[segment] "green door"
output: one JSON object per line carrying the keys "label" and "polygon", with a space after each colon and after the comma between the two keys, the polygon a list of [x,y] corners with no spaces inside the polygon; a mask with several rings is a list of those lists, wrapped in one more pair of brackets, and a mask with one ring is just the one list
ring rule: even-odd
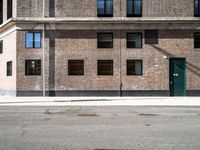
{"label": "green door", "polygon": [[170,58],[170,95],[173,96],[186,96],[186,62],[185,58]]}

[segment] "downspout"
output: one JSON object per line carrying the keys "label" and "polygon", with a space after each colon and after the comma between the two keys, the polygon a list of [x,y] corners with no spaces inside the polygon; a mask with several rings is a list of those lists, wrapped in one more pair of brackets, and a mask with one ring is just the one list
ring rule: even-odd
{"label": "downspout", "polygon": [[[42,35],[42,68],[43,76],[42,74],[43,78],[43,87],[42,85],[43,89],[43,96],[45,97],[46,96],[45,85],[45,22],[43,22],[43,28]],[[45,20],[45,0],[43,0],[43,11],[42,18],[43,16],[43,21]]]}
{"label": "downspout", "polygon": [[[122,58],[121,59],[122,52],[122,47],[121,49],[122,45],[122,39],[121,41],[122,36],[121,33],[122,35],[121,31],[122,32],[121,28],[119,29],[120,35],[120,59],[119,57],[120,61],[120,86],[119,84],[120,88],[120,92],[119,95],[121,98],[122,94],[122,63],[121,65],[122,61],[121,62]],[[122,5],[121,0],[119,0],[120,2],[120,12],[121,24],[122,22]]]}

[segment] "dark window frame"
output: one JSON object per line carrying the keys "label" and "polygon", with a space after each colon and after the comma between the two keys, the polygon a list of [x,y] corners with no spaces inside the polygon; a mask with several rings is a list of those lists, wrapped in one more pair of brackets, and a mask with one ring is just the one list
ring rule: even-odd
{"label": "dark window frame", "polygon": [[[114,12],[113,5],[113,0],[102,0],[100,1],[104,1],[104,12],[103,14],[99,14],[98,9],[99,8],[98,5],[99,0],[97,0],[97,17],[113,17],[113,10]],[[106,8],[105,10],[106,6],[106,2],[105,1],[112,1],[112,14],[106,14]]]}
{"label": "dark window frame", "polygon": [[3,54],[3,40],[1,40],[0,43],[0,54]]}
{"label": "dark window frame", "polygon": [[[200,0],[194,0],[194,17],[200,17]],[[198,12],[196,12],[196,8],[195,10],[196,5],[196,1],[198,1]]]}
{"label": "dark window frame", "polygon": [[[42,72],[42,61],[39,59],[27,59],[29,60],[25,60],[25,75],[28,76],[41,76]],[[40,64],[39,71],[34,71],[34,73],[32,72],[30,72],[30,68],[27,68],[31,66],[30,65],[29,63],[32,61],[38,61]]]}
{"label": "dark window frame", "polygon": [[[38,32],[40,31],[34,32],[35,31],[31,32],[33,31],[29,31],[25,33],[25,48],[28,49],[38,49],[42,48],[42,32]],[[33,34],[33,38],[32,47],[27,47],[26,42],[27,44],[27,34],[28,34],[31,33]],[[36,34],[39,33],[40,35],[40,47],[35,47],[35,34]]]}
{"label": "dark window frame", "polygon": [[[126,72],[127,76],[143,76],[143,60],[141,59],[128,59],[126,62]],[[131,62],[136,62],[137,61],[141,62],[141,73],[140,74],[136,74],[136,71],[135,74],[129,73],[132,72],[128,70],[128,63]]]}
{"label": "dark window frame", "polygon": [[[74,60],[70,59],[69,61],[68,59],[68,76],[84,76],[84,60],[77,60],[79,59]],[[81,71],[77,71],[75,72],[71,71],[72,63],[78,63],[76,62],[80,63],[82,63],[81,66],[82,64],[82,68]]]}
{"label": "dark window frame", "polygon": [[[194,32],[194,48],[196,49],[200,48],[200,32]],[[196,36],[199,35],[199,40],[196,39]],[[199,44],[198,45],[198,43],[199,43]]]}
{"label": "dark window frame", "polygon": [[13,17],[13,9],[12,6],[13,8],[13,4],[12,0],[7,0],[7,19],[9,19]]}
{"label": "dark window frame", "polygon": [[8,61],[7,64],[7,71],[6,75],[8,76],[12,76],[12,67],[13,69],[12,65],[12,61]]}
{"label": "dark window frame", "polygon": [[[114,67],[114,61],[112,60],[97,60],[97,75],[100,76],[113,76],[114,74],[114,70],[113,65]],[[100,68],[99,64],[100,66],[100,63],[111,63],[111,68],[112,68],[109,74],[108,71],[107,73],[105,72],[101,72]]]}
{"label": "dark window frame", "polygon": [[140,10],[140,14],[135,14],[134,11],[134,1],[136,0],[132,0],[133,2],[133,7],[132,5],[133,11],[132,9],[132,14],[129,14],[128,11],[128,1],[132,1],[130,0],[126,0],[126,16],[129,17],[142,17],[143,13],[142,15],[143,11],[143,5],[142,7],[143,3],[142,0],[140,0],[141,2]]}
{"label": "dark window frame", "polygon": [[3,0],[1,0],[0,7],[1,12],[0,13],[0,24],[4,23],[3,22]]}
{"label": "dark window frame", "polygon": [[[127,32],[126,35],[126,48],[129,49],[133,48],[136,49],[142,49],[143,47],[143,36],[142,32]],[[141,43],[140,47],[129,47],[128,41],[129,43],[128,38],[129,33],[130,34],[140,34],[141,38],[140,36]]]}
{"label": "dark window frame", "polygon": [[[112,49],[113,47],[113,33],[111,32],[101,32],[97,33],[97,48],[102,49]],[[101,43],[99,39],[99,35],[101,35],[102,34],[111,34],[112,38],[112,42],[111,40],[112,43],[110,47],[105,47],[101,46],[100,42],[101,44],[102,42]]]}
{"label": "dark window frame", "polygon": [[[159,32],[158,30],[145,30],[144,32],[145,36],[144,34],[145,38],[145,44],[159,44],[159,34],[158,36]],[[153,34],[154,36],[155,37],[152,36]],[[150,33],[151,31],[151,35]]]}

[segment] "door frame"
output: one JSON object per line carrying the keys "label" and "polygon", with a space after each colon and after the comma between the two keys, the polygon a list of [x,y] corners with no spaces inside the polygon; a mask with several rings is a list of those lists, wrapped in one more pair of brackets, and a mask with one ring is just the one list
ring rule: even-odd
{"label": "door frame", "polygon": [[173,57],[169,58],[169,88],[170,96],[176,96],[174,93],[174,86],[171,85],[171,80],[172,76],[171,71],[171,66],[172,60],[184,60],[185,61],[184,76],[183,83],[184,81],[184,91],[183,96],[186,96],[186,83],[187,85],[186,78],[186,58],[184,57]]}

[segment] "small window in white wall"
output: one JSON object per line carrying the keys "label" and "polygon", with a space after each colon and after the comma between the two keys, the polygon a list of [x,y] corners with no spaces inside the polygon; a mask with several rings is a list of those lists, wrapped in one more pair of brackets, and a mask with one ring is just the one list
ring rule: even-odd
{"label": "small window in white wall", "polygon": [[0,54],[4,53],[3,52],[3,41],[0,41]]}
{"label": "small window in white wall", "polygon": [[7,76],[12,76],[12,61],[8,61],[10,62],[7,62]]}

